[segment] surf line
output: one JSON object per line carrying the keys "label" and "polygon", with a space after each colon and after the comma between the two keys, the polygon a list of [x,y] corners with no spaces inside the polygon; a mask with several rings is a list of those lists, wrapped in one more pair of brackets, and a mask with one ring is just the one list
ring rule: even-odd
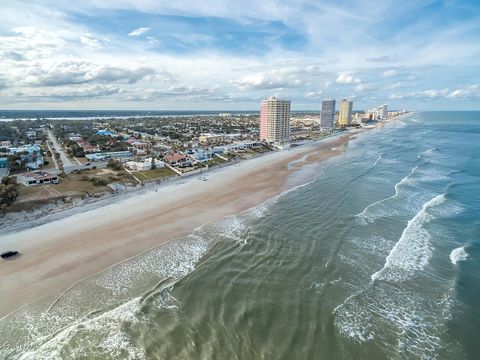
{"label": "surf line", "polygon": [[[392,249],[386,259],[383,268],[372,275],[371,279],[373,283],[378,279],[380,279],[384,271],[389,268],[399,268],[408,272],[423,269],[426,265],[428,261],[428,256],[431,251],[429,248],[429,243],[430,235],[423,228],[424,224],[431,220],[432,217],[428,214],[428,209],[439,205],[445,201],[445,194],[441,194],[436,196],[424,204],[421,209],[412,219],[408,221],[407,225],[403,231],[401,237]],[[408,267],[405,266],[405,256],[409,256],[412,255],[420,260]],[[402,247],[412,249],[415,253],[402,254],[401,251]],[[425,233],[424,237],[418,235],[419,230],[423,230]],[[403,257],[399,261],[398,256],[399,251]],[[419,257],[422,250],[423,250],[425,256]],[[414,243],[412,248],[411,242],[412,238]],[[401,276],[399,277],[402,281],[405,278]]]}
{"label": "surf line", "polygon": [[380,200],[373,203],[369,205],[360,213],[355,215],[355,217],[359,217],[360,218],[365,222],[364,216],[369,209],[384,202],[395,198],[398,197],[399,193],[399,188],[402,184],[407,182],[409,179],[415,172],[418,168],[418,165],[412,169],[408,175],[403,178],[397,183],[396,183],[394,187],[395,191],[395,194],[386,198]]}

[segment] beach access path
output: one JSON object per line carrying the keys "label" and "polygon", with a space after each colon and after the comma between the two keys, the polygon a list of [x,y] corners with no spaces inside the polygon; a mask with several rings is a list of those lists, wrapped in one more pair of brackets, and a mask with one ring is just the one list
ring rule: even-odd
{"label": "beach access path", "polygon": [[61,147],[51,130],[48,130],[47,132],[49,140],[52,142],[52,146],[54,147],[55,151],[59,153],[60,154],[60,158],[65,168],[74,166],[74,165],[70,160]]}

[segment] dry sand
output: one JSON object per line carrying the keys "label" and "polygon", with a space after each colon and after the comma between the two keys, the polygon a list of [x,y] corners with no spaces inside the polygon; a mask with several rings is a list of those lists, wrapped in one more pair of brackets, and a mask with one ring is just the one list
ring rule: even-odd
{"label": "dry sand", "polygon": [[62,291],[80,279],[94,274],[112,265],[172,239],[189,234],[196,228],[204,224],[255,206],[285,190],[285,182],[289,174],[296,171],[306,164],[320,161],[339,154],[352,135],[345,134],[340,137],[325,139],[313,145],[308,145],[270,154],[206,174],[209,181],[201,181],[196,177],[170,184],[148,192],[57,220],[30,229],[14,232],[1,237],[0,244],[2,249],[12,248],[20,251],[22,256],[14,260],[0,262],[0,318],[13,311],[45,295]]}

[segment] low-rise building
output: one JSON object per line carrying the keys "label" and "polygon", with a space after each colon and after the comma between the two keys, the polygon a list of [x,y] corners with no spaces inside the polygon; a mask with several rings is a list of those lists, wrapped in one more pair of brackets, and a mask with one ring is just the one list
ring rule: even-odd
{"label": "low-rise building", "polygon": [[170,165],[173,166],[178,166],[183,165],[189,162],[191,162],[185,155],[175,152],[177,153],[168,154],[164,156],[164,161]]}
{"label": "low-rise building", "polygon": [[58,175],[49,173],[42,171],[33,171],[17,176],[17,182],[26,186],[45,184],[51,183],[56,184],[59,182]]}
{"label": "low-rise building", "polygon": [[165,163],[157,159],[148,158],[143,161],[129,161],[125,163],[125,166],[130,170],[135,171],[148,170],[152,168],[152,160],[154,163],[156,168],[161,168],[165,167]]}
{"label": "low-rise building", "polygon": [[124,159],[132,157],[132,153],[129,151],[118,151],[116,152],[107,152],[90,154],[86,154],[85,156],[88,160],[95,161],[100,161],[110,159]]}
{"label": "low-rise building", "polygon": [[211,134],[207,133],[209,134],[201,134],[198,139],[199,139],[199,143],[205,145],[218,144],[223,143],[225,139],[225,135],[223,134]]}

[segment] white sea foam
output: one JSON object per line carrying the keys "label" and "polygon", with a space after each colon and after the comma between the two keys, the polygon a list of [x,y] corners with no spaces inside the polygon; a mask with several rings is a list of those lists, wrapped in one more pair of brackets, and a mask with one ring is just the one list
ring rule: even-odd
{"label": "white sea foam", "polygon": [[374,214],[370,213],[370,210],[387,201],[395,198],[399,196],[401,186],[410,182],[411,182],[411,178],[414,174],[418,168],[416,165],[410,172],[410,173],[403,178],[397,183],[396,183],[394,187],[395,191],[394,195],[388,197],[375,202],[369,205],[360,213],[355,216],[361,219],[364,224],[371,222],[377,219],[378,214]]}
{"label": "white sea foam", "polygon": [[[87,352],[94,350],[97,357],[110,358],[117,358],[121,356],[126,359],[145,359],[145,354],[133,344],[129,338],[122,329],[123,322],[132,322],[136,321],[136,313],[140,307],[141,298],[137,297],[109,311],[96,315],[93,314],[85,318],[76,321],[49,338],[41,338],[37,340],[33,347],[36,350],[31,350],[23,353],[18,359],[24,360],[45,359],[63,359],[66,352],[72,352],[73,358],[86,358],[91,354]],[[68,346],[69,342],[78,334],[85,335],[89,333],[97,334],[97,338],[91,337],[87,337],[84,341],[82,346],[77,346],[73,349]]]}
{"label": "white sea foam", "polygon": [[378,157],[375,161],[371,166],[371,168],[375,167],[382,158],[383,154],[384,153],[380,153]]}
{"label": "white sea foam", "polygon": [[443,181],[448,180],[448,173],[443,172],[439,170],[433,169],[419,169],[417,172],[418,177],[416,179],[415,177],[415,182],[430,182]]}
{"label": "white sea foam", "polygon": [[463,246],[452,250],[449,257],[452,264],[456,265],[459,261],[464,261],[468,259],[469,258],[469,254],[466,252],[465,247],[467,246]]}
{"label": "white sea foam", "polygon": [[434,154],[437,150],[437,148],[435,147],[428,149],[419,154],[419,158],[421,155],[426,156],[430,156]]}
{"label": "white sea foam", "polygon": [[[452,288],[448,286],[430,287],[428,295],[422,294],[415,290],[404,286],[397,287],[380,284],[375,285],[371,284],[366,288],[351,295],[341,304],[336,307],[333,312],[335,326],[342,335],[358,342],[376,341],[393,353],[399,354],[401,358],[407,358],[430,359],[437,358],[439,350],[446,346],[440,337],[445,330],[445,321],[450,315],[453,302],[453,295]],[[454,353],[453,347],[448,349],[449,354]],[[436,298],[435,303],[430,300]]]}
{"label": "white sea foam", "polygon": [[425,223],[429,222],[432,218],[428,211],[429,209],[441,204],[445,201],[445,194],[441,194],[436,196],[423,205],[420,211],[409,221],[400,238],[388,255],[383,268],[371,276],[372,281],[378,280],[403,281],[413,276],[416,271],[423,269],[428,263],[432,253],[430,241],[430,234],[424,227]]}
{"label": "white sea foam", "polygon": [[135,258],[112,267],[102,273],[95,279],[95,283],[100,286],[111,291],[112,295],[116,296],[125,294],[132,289],[149,274],[153,274],[161,278],[172,278],[177,279],[182,277],[194,270],[196,264],[205,253],[208,247],[207,240],[197,235],[191,235],[185,238],[173,241],[151,250]]}

